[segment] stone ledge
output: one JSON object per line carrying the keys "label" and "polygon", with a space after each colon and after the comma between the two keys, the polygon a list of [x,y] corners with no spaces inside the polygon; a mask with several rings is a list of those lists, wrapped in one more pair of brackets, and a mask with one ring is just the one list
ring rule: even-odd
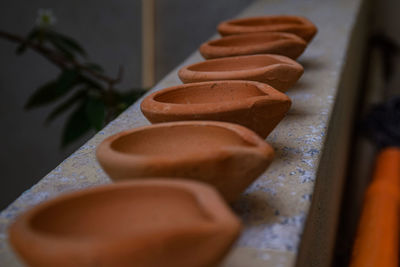
{"label": "stone ledge", "polygon": [[[316,179],[325,173],[317,172],[323,149],[327,129],[336,102],[347,57],[348,48],[362,0],[350,1],[327,1],[322,3],[316,0],[306,1],[260,1],[255,2],[239,16],[241,17],[271,14],[293,14],[305,16],[315,23],[319,29],[318,34],[298,61],[305,67],[305,73],[296,86],[287,93],[294,103],[288,115],[271,134],[267,140],[276,150],[276,159],[267,171],[255,182],[248,189],[233,207],[243,220],[245,227],[242,235],[223,266],[235,267],[244,266],[250,267],[265,266],[293,266],[299,249],[300,241],[310,207]],[[97,145],[106,137],[122,130],[149,124],[140,111],[138,101],[35,185],[24,193],[14,202],[0,213],[0,266],[20,266],[19,261],[11,251],[7,243],[6,229],[11,221],[22,211],[35,204],[64,192],[110,182],[96,161],[94,152]],[[176,74],[181,66],[203,60],[197,51],[153,88],[150,92],[181,83]],[[352,105],[350,100],[346,105]]]}

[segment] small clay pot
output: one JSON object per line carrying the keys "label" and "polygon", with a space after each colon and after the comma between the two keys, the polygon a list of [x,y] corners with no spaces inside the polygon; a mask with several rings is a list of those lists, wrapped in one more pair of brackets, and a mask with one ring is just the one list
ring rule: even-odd
{"label": "small clay pot", "polygon": [[253,33],[229,36],[207,42],[201,45],[199,49],[200,52],[204,58],[209,59],[234,56],[260,54],[276,54],[286,56],[293,59],[298,58],[306,48],[307,44],[303,39],[293,34],[277,32],[263,32],[259,33]]}
{"label": "small clay pot", "polygon": [[145,98],[141,104],[141,110],[148,120],[155,123],[174,121],[197,120],[205,120],[222,121],[236,123],[247,127],[258,133],[261,137],[266,138],[269,134],[283,118],[291,106],[291,101],[289,97],[266,84],[257,82],[247,81],[214,81],[208,82],[185,84],[163,89],[153,93]]}
{"label": "small clay pot", "polygon": [[310,42],[317,32],[317,28],[312,22],[307,19],[303,17],[298,16],[282,15],[272,16],[252,17],[240,19],[236,19],[223,22],[218,25],[218,31],[222,36],[251,33],[258,32],[286,32],[295,34],[300,37],[304,39],[306,42]]}
{"label": "small clay pot", "polygon": [[18,218],[9,230],[11,244],[29,266],[69,267],[102,266],[123,267],[127,266],[144,267],[159,267],[215,266],[227,252],[240,232],[240,221],[231,211],[213,188],[203,184],[185,180],[145,180],[101,186],[64,195],[36,206]]}
{"label": "small clay pot", "polygon": [[179,77],[184,83],[188,83],[223,80],[246,80],[264,82],[277,89],[284,92],[293,85],[294,85],[304,72],[303,67],[295,61],[287,57],[278,55],[265,54],[263,55],[257,55],[230,57],[208,60],[183,67],[178,72]]}
{"label": "small clay pot", "polygon": [[228,202],[234,201],[259,175],[263,173],[272,160],[274,152],[272,148],[254,132],[242,126],[230,123],[210,121],[188,121],[180,122],[163,123],[137,128],[122,132],[107,138],[97,148],[97,159],[107,174],[115,181],[145,177],[183,177],[200,181],[213,185]]}

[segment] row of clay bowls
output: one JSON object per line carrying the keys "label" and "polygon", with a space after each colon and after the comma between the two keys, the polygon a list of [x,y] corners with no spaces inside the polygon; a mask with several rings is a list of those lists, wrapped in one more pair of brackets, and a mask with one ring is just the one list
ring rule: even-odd
{"label": "row of clay bowls", "polygon": [[206,43],[200,47],[200,52],[209,60],[181,68],[178,75],[185,84],[163,89],[146,97],[140,106],[144,114],[154,125],[132,129],[109,137],[100,144],[97,151],[98,160],[105,171],[114,181],[126,181],[84,190],[64,195],[39,205],[25,213],[10,227],[10,242],[30,266],[93,266],[194,267],[215,266],[220,262],[239,234],[241,226],[240,221],[231,211],[225,201],[232,202],[269,166],[274,154],[272,147],[263,140],[282,119],[290,108],[291,101],[283,92],[293,85],[303,73],[303,67],[293,60],[298,57],[316,32],[316,28],[306,19],[293,16],[273,16],[228,21],[220,24],[218,29],[222,36],[233,35]]}

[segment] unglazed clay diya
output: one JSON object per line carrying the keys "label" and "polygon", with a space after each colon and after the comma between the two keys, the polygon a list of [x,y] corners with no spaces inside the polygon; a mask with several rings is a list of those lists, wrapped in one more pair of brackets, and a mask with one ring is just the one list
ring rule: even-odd
{"label": "unglazed clay diya", "polygon": [[310,42],[314,36],[317,32],[317,28],[312,22],[307,19],[299,16],[281,15],[276,16],[272,16],[252,17],[240,19],[236,19],[223,22],[218,25],[218,32],[223,36],[259,32],[286,32],[295,34],[303,38],[306,42]]}
{"label": "unglazed clay diya", "polygon": [[285,91],[297,82],[298,79],[300,78],[304,71],[303,67],[295,61],[287,57],[278,55],[265,54],[263,55],[257,55],[230,57],[208,60],[183,67],[178,72],[179,77],[184,83],[188,83],[221,80],[247,80],[264,82],[281,91]]}
{"label": "unglazed clay diya", "polygon": [[122,132],[107,138],[98,146],[97,153],[98,160],[105,171],[113,180],[133,179],[143,177],[183,177],[201,181],[215,186],[227,201],[234,201],[259,175],[263,173],[272,160],[274,153],[272,148],[254,132],[242,126],[230,123],[210,121],[188,121],[180,122],[163,123],[137,128]]}
{"label": "unglazed clay diya", "polygon": [[141,180],[101,186],[64,195],[35,207],[19,217],[9,230],[11,244],[22,257],[29,266],[70,267],[103,266],[122,267],[126,266],[145,267],[195,267],[214,266],[221,260],[237,237],[240,231],[240,221],[230,210],[214,189],[207,185],[187,180]]}
{"label": "unglazed clay diya", "polygon": [[225,121],[239,124],[248,127],[264,138],[270,133],[283,118],[291,106],[291,101],[289,97],[266,84],[257,82],[247,81],[214,81],[208,82],[185,84],[163,89],[153,93],[145,98],[141,104],[141,109],[146,118],[153,123],[167,122],[171,121],[202,120]]}
{"label": "unglazed clay diya", "polygon": [[199,49],[200,52],[204,58],[209,59],[233,56],[261,54],[277,54],[289,57],[295,59],[299,57],[306,48],[307,44],[303,39],[294,34],[277,32],[262,32],[258,33],[253,33],[229,36],[207,42],[201,45]]}

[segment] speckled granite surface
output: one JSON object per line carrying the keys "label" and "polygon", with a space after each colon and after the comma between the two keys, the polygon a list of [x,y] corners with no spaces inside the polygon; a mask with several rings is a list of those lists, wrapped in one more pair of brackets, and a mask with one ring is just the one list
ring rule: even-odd
{"label": "speckled granite surface", "polygon": [[[306,16],[318,26],[319,32],[306,51],[298,60],[305,68],[305,73],[296,86],[288,91],[293,103],[290,113],[271,134],[266,140],[276,149],[276,159],[270,167],[242,196],[234,206],[235,211],[242,217],[245,227],[241,237],[223,265],[227,267],[243,267],[268,266],[293,266],[300,239],[312,197],[317,168],[327,127],[335,99],[349,40],[361,0],[347,1],[324,1],[314,0],[284,1],[257,1],[241,14],[241,17],[269,14],[294,14]],[[33,205],[64,192],[110,182],[96,161],[94,152],[97,144],[110,135],[125,129],[149,124],[140,111],[138,102],[131,107],[29,190],[25,192],[13,203],[0,213],[0,266],[20,266],[21,264],[8,245],[6,231],[9,224],[19,213]],[[181,83],[176,74],[178,67],[155,87],[152,91]],[[202,61],[201,56],[196,52],[181,65]]]}

